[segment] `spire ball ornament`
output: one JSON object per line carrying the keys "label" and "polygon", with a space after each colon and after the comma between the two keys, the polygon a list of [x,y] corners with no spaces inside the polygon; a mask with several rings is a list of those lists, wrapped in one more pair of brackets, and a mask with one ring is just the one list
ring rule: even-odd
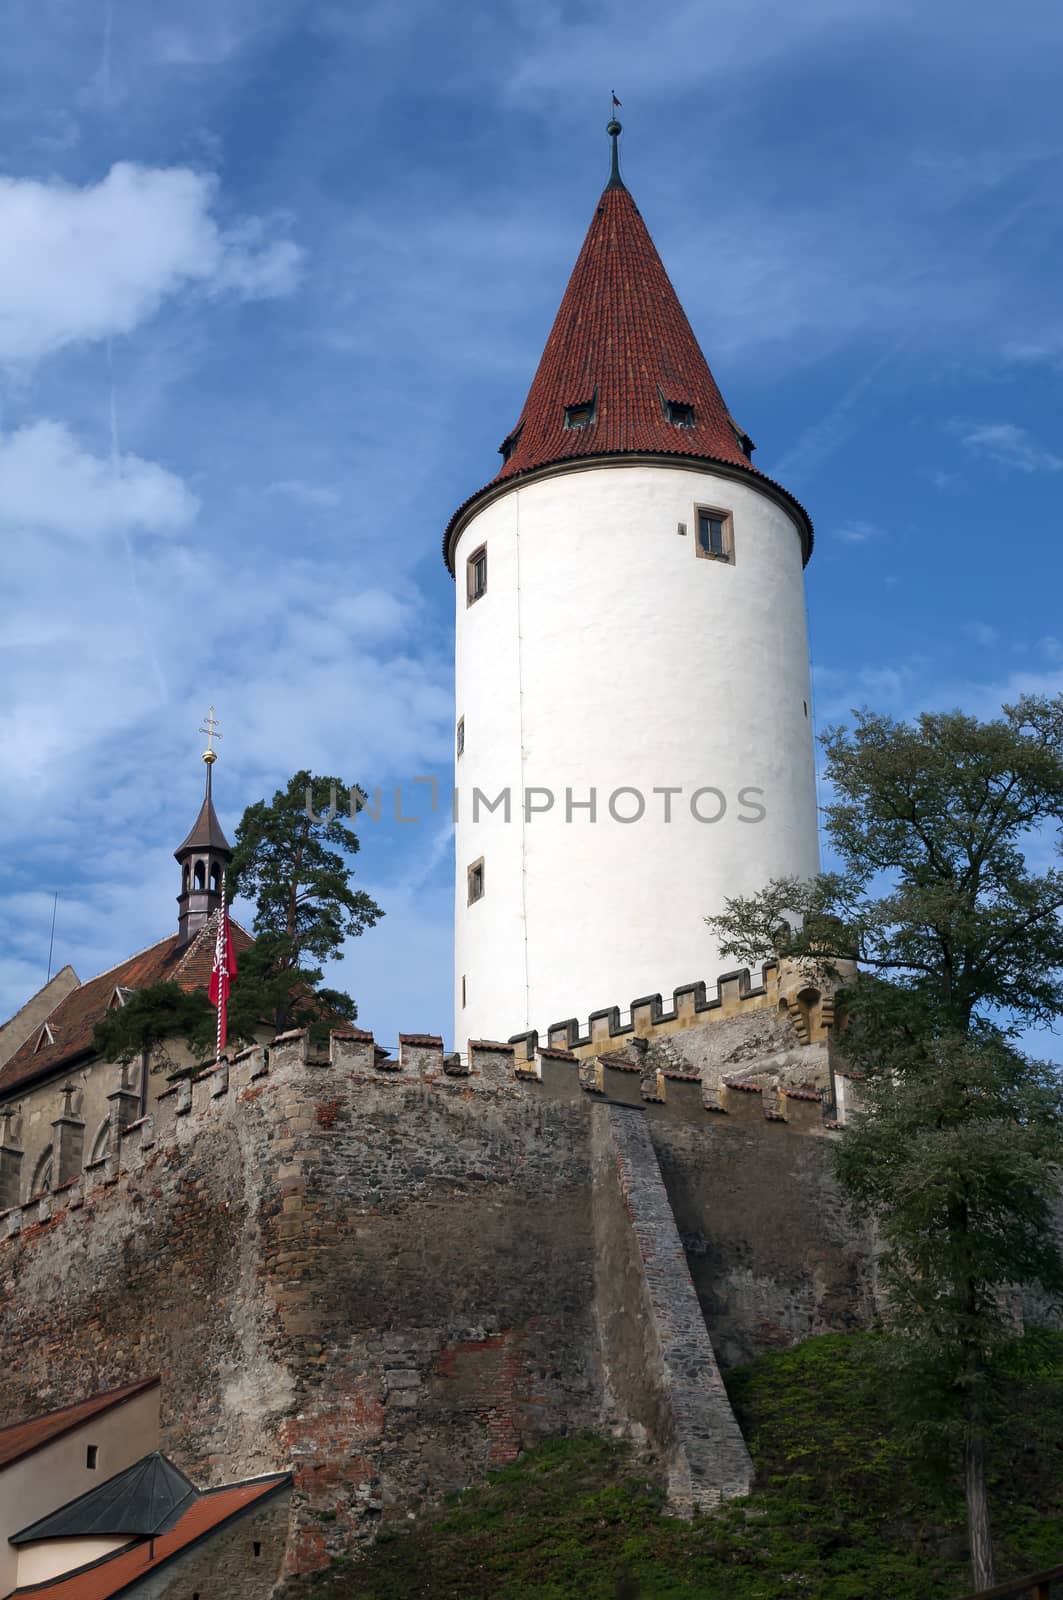
{"label": "spire ball ornament", "polygon": [[607,188],[624,188],[623,181],[620,174],[619,159],[619,137],[622,131],[622,124],[616,119],[615,111],[608,124],[606,130],[611,140],[611,170]]}

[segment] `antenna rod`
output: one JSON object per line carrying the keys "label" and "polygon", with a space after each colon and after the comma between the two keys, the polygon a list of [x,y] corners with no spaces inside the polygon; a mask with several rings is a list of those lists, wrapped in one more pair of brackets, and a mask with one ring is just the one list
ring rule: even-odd
{"label": "antenna rod", "polygon": [[56,891],[53,902],[53,914],[51,924],[51,928],[48,963],[48,969],[46,983],[50,981],[53,954],[55,925],[58,896],[58,891]]}

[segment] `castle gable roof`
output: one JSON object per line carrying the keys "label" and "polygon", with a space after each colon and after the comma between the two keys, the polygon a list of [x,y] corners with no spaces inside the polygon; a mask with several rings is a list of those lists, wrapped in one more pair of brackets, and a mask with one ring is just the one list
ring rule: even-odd
{"label": "castle gable roof", "polygon": [[56,1537],[153,1536],[172,1526],[198,1493],[192,1483],[165,1455],[157,1450],[64,1506],[9,1537],[16,1546]]}
{"label": "castle gable roof", "polygon": [[[165,981],[175,981],[186,991],[209,986],[216,933],[215,913],[189,944],[181,946],[175,933],[78,987],[62,999],[47,1018],[52,1040],[37,1047],[39,1034],[26,1041],[0,1069],[0,1096],[50,1073],[91,1050],[94,1025],[107,1013],[116,988],[134,990]],[[238,955],[255,941],[237,922],[231,921],[232,937]]]}
{"label": "castle gable roof", "polygon": [[158,1375],[100,1393],[90,1398],[0,1429],[0,1471],[105,1412],[159,1384]]}
{"label": "castle gable roof", "polygon": [[47,1600],[110,1600],[140,1586],[146,1575],[168,1564],[178,1556],[290,1483],[290,1474],[282,1473],[234,1484],[200,1494],[190,1504],[173,1527],[154,1538],[150,1547],[141,1539],[114,1554],[52,1580],[12,1591],[14,1596],[32,1595]]}

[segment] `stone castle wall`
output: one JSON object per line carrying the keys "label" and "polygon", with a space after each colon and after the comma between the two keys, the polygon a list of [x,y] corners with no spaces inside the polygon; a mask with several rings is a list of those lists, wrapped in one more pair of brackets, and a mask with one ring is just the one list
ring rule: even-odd
{"label": "stone castle wall", "polygon": [[[648,1095],[640,1071],[545,1048],[518,1067],[511,1046],[473,1046],[467,1064],[444,1056],[439,1040],[405,1036],[397,1062],[382,1060],[367,1033],[334,1034],[329,1057],[315,1058],[304,1035],[286,1036],[163,1096],[154,1114],[125,1128],[104,1168],[0,1217],[0,1345],[6,1358],[0,1424],[152,1372],[163,1374],[163,1446],[191,1476],[210,1483],[290,1467],[294,1476],[288,1570],[304,1570],[552,1434],[597,1427],[633,1432],[657,1461],[678,1509],[713,1503],[742,1485],[743,1451],[716,1370],[713,1339],[727,1359],[860,1315],[860,1250],[842,1224],[828,1176],[830,1138],[819,1098],[777,1097],[767,1115],[758,1089],[722,1089],[720,1109],[706,1109],[701,1084],[689,1074],[659,1072]],[[742,1204],[760,1207],[742,1224]]]}

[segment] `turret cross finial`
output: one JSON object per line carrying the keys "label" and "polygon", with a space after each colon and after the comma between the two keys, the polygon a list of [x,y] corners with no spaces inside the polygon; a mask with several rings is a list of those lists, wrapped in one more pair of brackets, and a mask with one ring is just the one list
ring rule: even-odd
{"label": "turret cross finial", "polygon": [[203,724],[198,731],[207,735],[207,748],[204,752],[202,758],[210,767],[217,759],[217,753],[212,746],[215,738],[220,739],[222,735],[219,730],[219,726],[214,714],[214,708],[212,704]]}

